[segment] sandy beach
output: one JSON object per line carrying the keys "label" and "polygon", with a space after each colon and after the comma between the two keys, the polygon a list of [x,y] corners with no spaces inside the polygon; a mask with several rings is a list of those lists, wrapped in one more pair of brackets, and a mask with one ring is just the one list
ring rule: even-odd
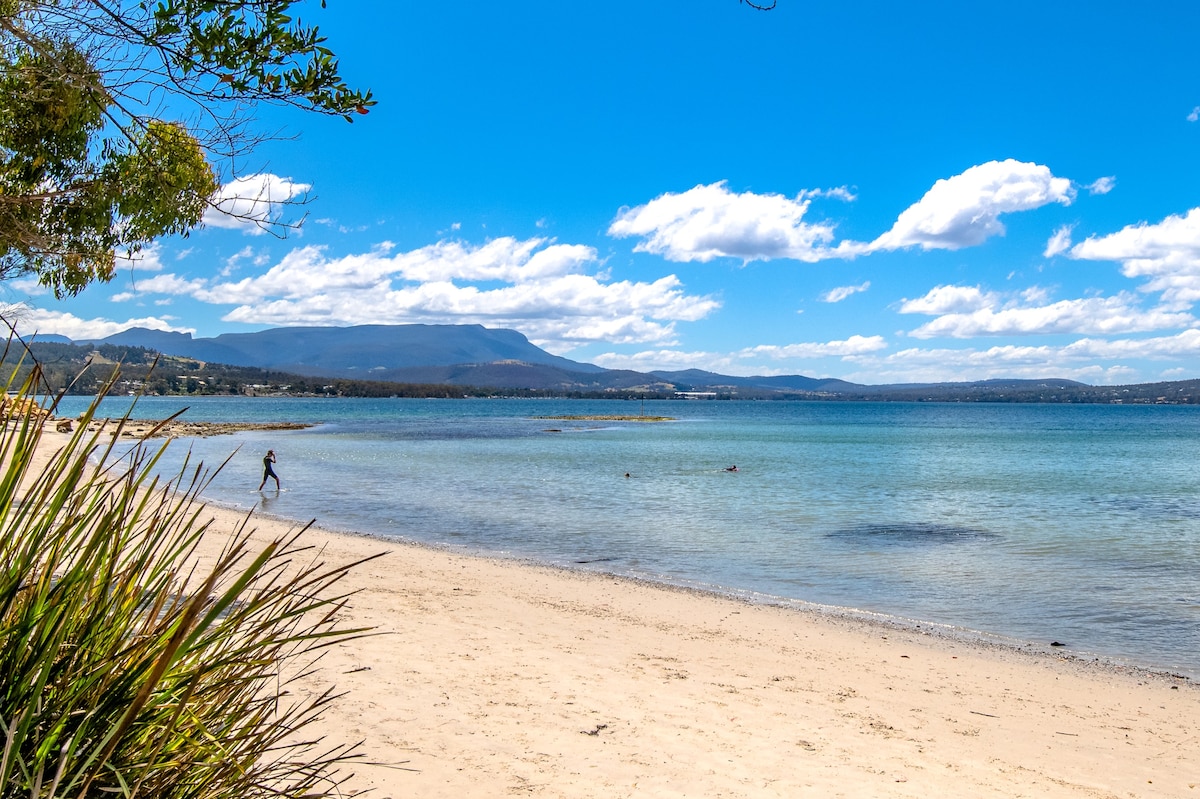
{"label": "sandy beach", "polygon": [[[312,529],[305,535],[335,564],[386,551],[349,578],[359,590],[347,623],[372,625],[385,634],[353,642],[331,654],[324,679],[349,692],[326,721],[330,737],[364,741],[368,759],[403,765],[404,769],[359,766],[352,785],[375,788],[377,797],[538,795],[552,797],[674,796],[1075,797],[1200,797],[1200,692],[1186,680],[1125,673],[1044,653],[1032,654],[941,639],[930,635],[599,576],[470,556]],[[278,534],[289,525],[259,518],[259,536]],[[217,530],[234,524],[239,515],[215,508]]]}
{"label": "sandy beach", "polygon": [[[826,614],[760,605],[600,575],[457,554],[433,548],[311,529],[304,536],[332,565],[386,553],[350,572],[348,586],[358,591],[343,622],[374,627],[380,634],[333,648],[305,689],[318,692],[332,683],[347,694],[324,719],[322,731],[332,741],[362,741],[365,758],[381,765],[356,764],[349,787],[373,789],[371,797],[485,797],[523,795],[554,797],[1024,797],[1200,797],[1200,690],[1184,678],[1140,673],[1073,659],[1048,648],[1029,652],[968,642]],[[207,545],[213,553],[244,518],[240,512],[210,507],[213,524]],[[255,538],[265,541],[295,528],[290,522],[255,516]]]}

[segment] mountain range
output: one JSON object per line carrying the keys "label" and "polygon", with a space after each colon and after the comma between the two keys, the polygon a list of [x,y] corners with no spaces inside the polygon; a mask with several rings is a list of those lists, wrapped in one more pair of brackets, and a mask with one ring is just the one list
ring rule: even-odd
{"label": "mountain range", "polygon": [[1200,402],[1200,381],[1097,387],[1064,379],[992,380],[956,383],[870,385],[796,375],[738,377],[697,370],[639,372],[609,369],[550,354],[515,330],[487,328],[479,325],[430,325],[414,324],[341,327],[286,327],[247,333],[228,333],[209,338],[195,338],[191,334],[134,328],[100,339],[72,341],[62,336],[39,336],[37,341],[144,348],[168,355],[235,366],[254,367],[313,377],[347,378],[376,381],[576,392],[642,392],[659,394],[679,392],[748,398],[791,396],[848,400],[885,399],[985,401],[1112,402]]}

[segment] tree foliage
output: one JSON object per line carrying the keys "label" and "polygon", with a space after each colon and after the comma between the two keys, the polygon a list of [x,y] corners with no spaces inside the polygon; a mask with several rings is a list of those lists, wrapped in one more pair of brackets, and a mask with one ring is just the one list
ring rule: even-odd
{"label": "tree foliage", "polygon": [[256,140],[249,131],[252,109],[260,103],[284,104],[351,120],[374,104],[370,94],[349,87],[340,75],[338,61],[318,30],[291,15],[299,0],[0,0],[0,278],[32,273],[59,296],[75,294],[92,281],[111,279],[118,256],[135,252],[154,239],[167,234],[186,234],[199,225],[219,186],[219,176],[237,177],[238,158],[250,152]]}

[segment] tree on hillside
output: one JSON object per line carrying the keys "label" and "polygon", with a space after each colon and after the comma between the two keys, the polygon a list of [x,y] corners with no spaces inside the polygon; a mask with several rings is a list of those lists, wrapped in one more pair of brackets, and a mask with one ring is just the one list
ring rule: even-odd
{"label": "tree on hillside", "polygon": [[370,93],[350,88],[341,77],[337,60],[317,30],[291,15],[299,0],[0,0],[0,279],[32,273],[59,297],[75,294],[91,282],[111,279],[118,254],[133,253],[163,234],[186,234],[197,226],[224,178],[238,178],[236,159],[256,143],[248,125],[253,108],[260,103],[284,104],[351,120],[374,104]]}

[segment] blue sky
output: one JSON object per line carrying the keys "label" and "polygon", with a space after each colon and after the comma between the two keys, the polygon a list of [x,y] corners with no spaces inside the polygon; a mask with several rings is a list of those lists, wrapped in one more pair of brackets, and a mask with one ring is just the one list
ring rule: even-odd
{"label": "blue sky", "polygon": [[[1200,65],[1195,55],[1200,9],[1195,3],[1037,2],[821,2],[781,0],[773,12],[757,12],[732,0],[417,3],[331,0],[306,4],[302,18],[321,26],[352,85],[372,88],[380,104],[352,125],[287,109],[262,109],[258,127],[289,134],[240,160],[224,194],[244,211],[304,222],[284,239],[219,217],[187,239],[162,240],[110,282],[60,302],[25,281],[7,284],[8,301],[29,303],[21,328],[85,339],[136,325],[211,335],[293,325],[468,323],[516,329],[550,352],[612,368],[707,369],[728,374],[801,374],[870,383],[1054,376],[1107,385],[1200,377]],[[301,209],[249,201],[308,196]]]}

